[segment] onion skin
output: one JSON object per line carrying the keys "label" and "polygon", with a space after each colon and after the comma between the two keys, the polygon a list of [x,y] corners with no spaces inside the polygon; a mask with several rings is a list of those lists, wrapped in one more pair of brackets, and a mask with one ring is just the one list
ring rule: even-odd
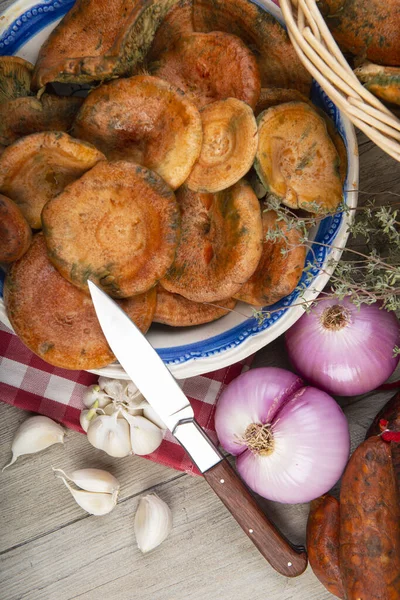
{"label": "onion skin", "polygon": [[[393,356],[394,346],[399,345],[400,337],[399,322],[394,314],[379,308],[379,304],[355,306],[346,298],[340,301],[333,298],[328,298],[318,302],[311,312],[302,316],[287,332],[285,337],[288,356],[295,370],[310,383],[330,393],[345,396],[359,395],[376,389],[392,374],[398,363],[399,358]],[[350,316],[349,324],[338,330],[326,329],[321,321],[324,310],[337,305],[344,307]]]}
{"label": "onion skin", "polygon": [[[242,374],[232,381],[221,396],[218,402],[215,415],[215,426],[219,440],[226,451],[235,456],[246,450],[247,446],[238,440],[243,437],[246,427],[252,423],[267,423],[271,421],[279,408],[289,399],[291,395],[303,386],[303,382],[298,376],[284,369],[270,367],[254,369]],[[232,402],[233,397],[237,399]]]}
{"label": "onion skin", "polygon": [[[303,382],[291,372],[275,368],[260,368],[251,370],[235,379],[222,393],[216,409],[215,424],[218,437],[223,448],[236,456],[236,467],[243,481],[254,491],[268,499],[291,504],[309,501],[327,492],[337,481],[343,472],[349,456],[350,440],[347,420],[337,403],[326,392],[310,387],[304,387]],[[245,440],[247,427],[253,424],[261,429],[264,424],[271,424],[272,444],[263,445],[261,451],[253,445],[255,437]]]}

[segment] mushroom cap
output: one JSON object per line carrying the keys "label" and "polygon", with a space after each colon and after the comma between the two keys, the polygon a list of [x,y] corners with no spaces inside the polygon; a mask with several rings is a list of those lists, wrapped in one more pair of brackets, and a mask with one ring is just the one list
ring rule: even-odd
{"label": "mushroom cap", "polygon": [[33,65],[29,62],[21,58],[14,56],[0,56],[0,104],[6,101],[21,97],[28,96],[30,93]]}
{"label": "mushroom cap", "polygon": [[43,227],[51,261],[64,277],[87,293],[87,282],[89,278],[111,295],[120,298],[125,298],[148,291],[162,278],[173,262],[180,232],[180,220],[179,209],[173,192],[157,173],[128,161],[107,162],[103,160],[45,205],[42,213]]}
{"label": "mushroom cap", "polygon": [[167,290],[181,295],[190,300],[197,302],[212,302],[226,299],[234,295],[253,273],[256,268],[262,253],[262,227],[260,206],[258,200],[249,184],[244,181],[240,181],[232,187],[215,194],[195,193],[184,186],[177,191],[177,198],[181,211],[181,238],[173,265],[160,283]]}
{"label": "mushroom cap", "polygon": [[236,300],[230,298],[226,300],[221,300],[216,303],[204,303],[194,302],[178,294],[169,292],[160,285],[157,285],[157,299],[156,308],[154,316],[154,322],[176,327],[182,327],[198,325],[214,321],[225,315],[236,306]]}
{"label": "mushroom cap", "polygon": [[255,163],[256,170],[263,184],[285,204],[291,208],[301,208],[311,212],[323,214],[335,210],[342,200],[343,194],[339,168],[339,157],[333,142],[328,134],[325,120],[310,106],[302,102],[290,102],[269,108],[258,116],[259,143]]}
{"label": "mushroom cap", "polygon": [[260,77],[256,58],[239,37],[230,34],[221,32],[193,33],[181,37],[172,48],[163,53],[158,57],[157,61],[149,66],[151,73],[164,79],[178,88],[183,90],[193,103],[199,108],[216,101],[231,97],[244,101],[254,109],[260,93]]}
{"label": "mushroom cap", "polygon": [[73,138],[64,132],[44,132],[30,135],[20,139],[6,149],[0,157],[0,192],[10,197],[20,208],[26,219],[32,228],[41,229],[41,213],[46,202],[62,191],[64,187],[79,177],[99,161],[104,160],[105,156],[90,144]]}
{"label": "mushroom cap", "polygon": [[[256,270],[254,273],[235,295],[236,299],[258,307],[269,306],[291,293],[296,287],[301,277],[305,262],[306,254],[306,248],[301,242],[301,234],[299,230],[294,228],[288,229],[284,221],[280,221],[276,212],[272,210],[265,210],[262,216],[264,237],[262,255]],[[266,233],[277,228],[283,232],[283,238],[275,241],[266,240]]]}
{"label": "mushroom cap", "polygon": [[185,181],[200,153],[203,134],[200,114],[196,107],[180,92],[160,78],[143,75],[114,81],[99,87],[88,96],[77,115],[73,131],[75,136],[87,140],[103,151],[110,160],[131,160],[148,168],[159,174],[171,188],[176,189]]}
{"label": "mushroom cap", "polygon": [[201,116],[203,128],[203,142],[200,155],[187,180],[188,187],[193,191],[215,193],[231,186],[247,174],[253,163],[256,154],[258,141],[257,124],[252,110],[247,104],[235,98],[229,98],[205,106],[201,111]]}
{"label": "mushroom cap", "polygon": [[386,67],[367,62],[356,68],[354,72],[369,91],[387,103],[400,106],[400,67]]}
{"label": "mushroom cap", "polygon": [[28,249],[30,245],[32,236],[31,229],[28,224],[17,204],[7,197],[0,194],[0,263],[9,263],[19,259]]}
{"label": "mushroom cap", "polygon": [[5,281],[4,300],[8,316],[15,331],[26,346],[43,359],[53,365],[68,369],[96,369],[107,365],[115,360],[102,332],[90,297],[64,279],[53,266],[47,257],[47,250],[43,234],[39,233],[35,236],[29,249],[19,261],[13,263]]}
{"label": "mushroom cap", "polygon": [[0,143],[6,145],[10,145],[20,138],[35,133],[47,131],[66,131],[71,128],[77,112],[84,100],[79,97],[57,96],[44,93],[39,99],[33,96],[21,97],[6,101],[2,106],[4,109],[0,123]]}

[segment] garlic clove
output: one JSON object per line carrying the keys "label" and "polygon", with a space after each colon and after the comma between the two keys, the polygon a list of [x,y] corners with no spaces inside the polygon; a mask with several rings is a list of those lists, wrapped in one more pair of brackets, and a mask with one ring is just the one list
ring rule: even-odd
{"label": "garlic clove", "polygon": [[19,456],[35,453],[45,449],[54,444],[59,443],[63,443],[65,432],[63,428],[56,422],[45,416],[38,415],[30,417],[21,424],[13,438],[11,449],[12,453],[12,458],[10,462],[3,467],[2,471],[13,464]]}
{"label": "garlic clove", "polygon": [[128,422],[130,426],[130,434],[133,453],[139,455],[148,455],[157,449],[161,444],[163,437],[163,430],[147,419],[141,416],[135,416],[129,415],[126,411],[122,411],[123,416]]}
{"label": "garlic clove", "polygon": [[91,515],[100,516],[107,514],[116,506],[117,501],[118,491],[116,491],[112,494],[108,493],[88,492],[88,491],[74,489],[63,476],[58,476],[64,483],[74,498],[78,505]]}
{"label": "garlic clove", "polygon": [[102,390],[98,384],[93,384],[87,388],[84,394],[82,399],[83,403],[86,408],[93,408],[93,404],[97,401],[97,408],[103,408],[111,402],[111,398],[106,392]]}
{"label": "garlic clove", "polygon": [[122,401],[123,399],[125,389],[127,384],[127,380],[112,379],[104,377],[100,377],[98,381],[99,387],[110,397],[115,400]]}
{"label": "garlic clove", "polygon": [[166,431],[167,427],[158,414],[152,407],[150,404],[146,403],[146,404],[143,409],[143,416],[150,421],[159,427],[161,429]]}
{"label": "garlic clove", "polygon": [[90,422],[99,416],[99,414],[104,414],[105,410],[98,408],[98,401],[96,400],[93,405],[91,409],[86,410],[82,410],[80,414],[80,424],[83,430],[87,432]]}
{"label": "garlic clove", "polygon": [[138,548],[144,553],[151,551],[165,540],[172,528],[172,514],[168,505],[155,494],[150,494],[140,499],[134,522],[134,529]]}
{"label": "garlic clove", "polygon": [[130,427],[125,419],[118,418],[119,410],[110,415],[99,415],[96,419],[91,421],[87,433],[87,437],[90,443],[95,447],[104,451],[109,455],[115,457],[124,457],[132,454],[132,448],[130,438]]}
{"label": "garlic clove", "polygon": [[86,491],[93,492],[113,494],[119,491],[120,485],[118,480],[109,472],[101,469],[91,468],[82,469],[73,471],[71,474],[66,474],[62,469],[53,469],[57,477],[64,478],[72,482],[81,489]]}

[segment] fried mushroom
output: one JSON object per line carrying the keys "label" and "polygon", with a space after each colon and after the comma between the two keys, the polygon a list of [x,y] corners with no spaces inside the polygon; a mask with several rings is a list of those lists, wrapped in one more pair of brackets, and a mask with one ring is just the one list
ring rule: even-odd
{"label": "fried mushroom", "polygon": [[235,307],[236,303],[235,299],[222,300],[215,304],[194,302],[179,295],[169,292],[160,285],[157,288],[157,295],[156,308],[153,320],[154,322],[164,324],[175,327],[182,327],[198,325],[208,323],[216,320],[227,314]]}
{"label": "fried mushroom", "polygon": [[[264,238],[262,255],[256,270],[254,273],[235,295],[236,299],[258,307],[268,306],[273,304],[293,292],[300,280],[306,257],[306,248],[301,242],[301,234],[299,230],[294,228],[288,229],[284,221],[278,219],[278,214],[274,210],[263,211],[262,217]],[[278,228],[282,233],[282,237],[278,240],[272,241],[266,239],[267,233]]]}
{"label": "fried mushroom", "polygon": [[200,153],[203,135],[200,114],[196,107],[181,93],[165,81],[157,77],[144,75],[110,82],[93,91],[85,101],[77,116],[73,131],[75,136],[87,140],[103,151],[110,160],[131,160],[156,172],[164,179],[171,188],[176,189],[185,181]]}
{"label": "fried mushroom", "polygon": [[180,214],[174,193],[158,175],[148,169],[127,161],[108,162],[102,161],[46,204],[42,212],[43,227],[50,259],[62,276],[87,293],[87,282],[89,278],[114,297],[124,298],[146,292],[162,278],[173,262],[180,232]]}
{"label": "fried mushroom", "polygon": [[191,172],[187,182],[188,187],[193,191],[214,193],[230,187],[242,178],[249,170],[252,165],[256,154],[258,141],[257,124],[252,110],[247,104],[235,98],[229,98],[208,105],[201,110],[201,116],[203,128],[203,142],[200,155]]}
{"label": "fried mushroom", "polygon": [[240,38],[227,33],[217,32],[209,33],[194,33],[181,37],[170,50],[160,55],[157,61],[148,67],[151,73],[166,80],[178,88],[183,90],[199,109],[215,101],[231,97],[244,101],[254,109],[260,93],[260,78],[256,59]]}
{"label": "fried mushroom", "polygon": [[0,194],[0,263],[10,263],[17,260],[26,252],[30,245],[31,241],[31,229],[19,208],[12,200]]}
{"label": "fried mushroom", "polygon": [[249,184],[241,181],[230,188],[215,194],[196,193],[183,186],[177,192],[177,198],[181,211],[181,238],[173,265],[160,283],[166,289],[195,302],[211,302],[223,300],[234,295],[253,273],[256,268],[262,252],[262,227],[260,206],[258,200]]}
{"label": "fried mushroom", "polygon": [[77,140],[62,132],[43,132],[24,137],[7,148],[0,157],[0,192],[10,197],[18,205],[29,224],[34,229],[40,229],[42,225],[41,218],[41,213],[46,202],[62,191],[66,185],[75,180],[101,160],[105,159],[104,155],[91,145],[85,142]]}
{"label": "fried mushroom", "polygon": [[308,104],[301,102],[290,102],[270,108],[258,116],[259,143],[254,166],[264,186],[290,208],[300,208],[315,213],[323,214],[335,210],[341,202],[343,196],[339,165],[339,157],[335,147],[327,131],[325,120],[312,108]]}

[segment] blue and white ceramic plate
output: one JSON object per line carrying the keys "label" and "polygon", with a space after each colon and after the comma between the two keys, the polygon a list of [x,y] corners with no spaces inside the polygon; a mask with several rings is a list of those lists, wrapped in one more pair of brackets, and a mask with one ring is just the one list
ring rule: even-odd
{"label": "blue and white ceramic plate", "polygon": [[[213,323],[187,328],[173,328],[154,324],[148,334],[149,339],[176,377],[182,378],[204,373],[227,366],[245,358],[266,345],[283,333],[302,315],[303,309],[299,304],[298,292],[296,291],[271,307],[275,311],[262,324],[258,324],[253,315],[252,307],[239,303],[234,312]],[[41,45],[58,22],[73,4],[75,0],[17,0],[0,18],[0,55],[15,54],[34,63]],[[332,271],[327,264],[330,259],[338,260],[347,240],[348,215],[342,214],[325,219],[314,234],[315,241],[335,247],[331,249],[314,243],[307,256],[308,263],[313,265],[314,280],[307,284],[306,299],[314,299],[326,284]],[[348,175],[345,184],[345,201],[351,207],[356,207],[358,183],[358,152],[354,128],[319,87],[314,83],[312,95],[313,102],[322,108],[332,118],[346,145],[348,156]],[[125,378],[126,374],[117,363],[96,372],[105,376]],[[282,22],[281,11],[269,0],[257,0],[259,4]],[[9,324],[1,298],[0,300],[0,319]],[[0,292],[3,285],[0,280]]]}

